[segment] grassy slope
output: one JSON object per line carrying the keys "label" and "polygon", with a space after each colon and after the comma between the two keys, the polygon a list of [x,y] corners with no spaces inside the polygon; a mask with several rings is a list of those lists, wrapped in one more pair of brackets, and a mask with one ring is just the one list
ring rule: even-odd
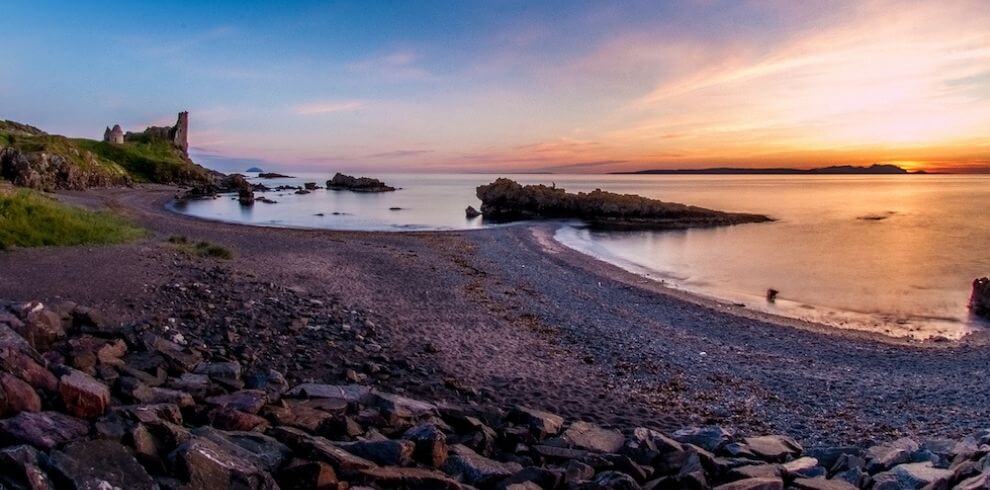
{"label": "grassy slope", "polygon": [[149,141],[127,142],[122,145],[116,145],[101,141],[82,139],[70,140],[79,147],[96,155],[102,160],[115,163],[126,169],[133,180],[140,182],[173,183],[181,183],[205,178],[206,174],[205,170],[183,157],[180,151],[167,142],[153,140]]}
{"label": "grassy slope", "polygon": [[[183,183],[205,179],[208,174],[205,170],[192,162],[168,142],[157,140],[130,141],[120,145],[114,145],[107,142],[37,133],[35,127],[25,131],[24,126],[9,122],[0,121],[0,146],[10,146],[25,152],[43,151],[62,155],[84,170],[103,173],[108,175],[121,177],[126,175],[136,182]],[[87,151],[96,158],[87,158]]]}
{"label": "grassy slope", "polygon": [[129,224],[126,220],[107,212],[93,212],[60,203],[39,193],[24,189],[10,191],[0,186],[0,250],[16,247],[24,247],[119,243],[143,236],[144,231]]}

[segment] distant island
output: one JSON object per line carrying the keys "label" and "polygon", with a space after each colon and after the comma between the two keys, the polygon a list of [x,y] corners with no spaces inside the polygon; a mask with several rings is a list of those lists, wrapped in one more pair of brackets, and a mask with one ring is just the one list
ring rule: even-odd
{"label": "distant island", "polygon": [[613,174],[751,174],[774,175],[807,174],[834,174],[857,175],[887,175],[910,174],[925,174],[925,171],[910,172],[896,165],[886,164],[875,164],[868,167],[862,166],[833,166],[809,169],[781,168],[746,168],[722,167],[699,169],[655,169],[627,172],[613,172]]}

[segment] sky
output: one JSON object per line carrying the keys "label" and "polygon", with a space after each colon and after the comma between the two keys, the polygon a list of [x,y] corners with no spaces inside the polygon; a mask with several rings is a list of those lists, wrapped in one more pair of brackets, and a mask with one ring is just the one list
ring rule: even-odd
{"label": "sky", "polygon": [[0,0],[4,42],[0,57],[0,118],[33,124],[53,133],[100,139],[105,127],[119,122],[127,131],[174,123],[177,111],[190,111],[192,158],[224,171],[258,165],[266,169],[309,171],[608,172],[657,168],[752,167],[895,163],[910,169],[961,172],[990,171],[990,10],[986,0],[670,1],[458,1],[334,2],[172,1],[103,3]]}

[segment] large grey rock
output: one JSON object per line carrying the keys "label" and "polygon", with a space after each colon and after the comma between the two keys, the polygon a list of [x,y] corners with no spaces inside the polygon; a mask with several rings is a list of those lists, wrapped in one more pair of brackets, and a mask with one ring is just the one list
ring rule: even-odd
{"label": "large grey rock", "polygon": [[221,447],[226,452],[247,460],[259,467],[272,472],[279,468],[292,455],[289,447],[272,437],[255,432],[231,431],[224,431],[205,426],[191,430],[193,436],[207,439]]}
{"label": "large grey rock", "polygon": [[563,427],[564,419],[558,415],[549,412],[533,409],[526,407],[520,406],[513,409],[509,414],[509,419],[517,423],[526,424],[540,439],[558,434]]}
{"label": "large grey rock", "polygon": [[312,383],[304,383],[294,387],[284,395],[288,397],[301,398],[322,398],[339,399],[349,403],[362,403],[367,402],[372,390],[369,387],[361,385],[335,385]]}
{"label": "large grey rock", "polygon": [[0,443],[9,444],[28,444],[42,450],[50,450],[69,441],[83,437],[89,432],[89,426],[86,422],[58,412],[23,412],[11,418],[0,420]]}
{"label": "large grey rock", "polygon": [[461,484],[440,472],[433,470],[418,468],[377,467],[360,471],[360,475],[380,488],[418,488],[444,490],[442,489],[457,490],[464,488]]}
{"label": "large grey rock", "polygon": [[912,454],[919,449],[919,444],[914,440],[910,438],[902,438],[892,442],[875,446],[869,448],[865,454],[867,462],[867,469],[871,473],[887,470],[899,464],[909,462]]}
{"label": "large grey rock", "polygon": [[782,461],[792,456],[800,454],[803,449],[798,443],[788,436],[780,435],[766,435],[768,436],[750,437],[745,438],[744,442],[751,452],[763,459],[771,461]]}
{"label": "large grey rock", "polygon": [[792,483],[792,487],[799,490],[855,490],[859,488],[843,480],[833,479],[829,480],[822,478],[797,478]]}
{"label": "large grey rock", "polygon": [[380,441],[363,441],[344,443],[337,443],[337,446],[355,455],[384,466],[407,466],[412,462],[412,458],[415,447],[415,443],[408,440],[382,440]]}
{"label": "large grey rock", "polygon": [[58,475],[61,481],[68,484],[70,488],[90,490],[99,490],[116,488],[125,489],[158,489],[157,485],[130,451],[119,443],[106,440],[77,441],[67,445],[63,450],[54,452],[51,457],[51,465],[54,474]]}
{"label": "large grey rock", "polygon": [[481,456],[466,446],[458,445],[451,446],[447,460],[444,466],[444,470],[447,474],[459,477],[469,484],[480,486],[487,486],[497,481],[510,476],[522,469],[521,465],[514,463],[503,463]]}
{"label": "large grey rock", "polygon": [[339,475],[346,475],[353,474],[361,470],[376,467],[375,463],[355,455],[339,447],[330,441],[322,437],[312,436],[300,430],[288,427],[277,427],[270,430],[269,434],[291,448],[303,457],[328,463],[332,466]]}
{"label": "large grey rock", "polygon": [[900,464],[888,471],[873,475],[874,490],[900,490],[925,488],[940,489],[947,489],[954,473],[952,470],[934,468],[930,462]]}
{"label": "large grey rock", "polygon": [[606,453],[616,453],[622,448],[625,442],[625,437],[619,432],[602,428],[594,424],[582,421],[576,421],[561,435],[561,439],[573,446],[581,449]]}
{"label": "large grey rock", "polygon": [[0,485],[15,488],[23,488],[33,490],[45,490],[54,488],[54,484],[51,479],[43,469],[50,465],[48,457],[31,446],[19,445],[0,449]]}
{"label": "large grey rock", "polygon": [[784,487],[783,482],[780,478],[766,477],[761,478],[751,478],[728,483],[715,487],[715,490],[783,490]]}
{"label": "large grey rock", "polygon": [[677,441],[683,443],[689,443],[712,452],[717,451],[721,446],[730,442],[734,435],[734,431],[718,426],[706,426],[681,429],[672,433],[672,438]]}
{"label": "large grey rock", "polygon": [[184,480],[189,488],[203,489],[222,488],[267,489],[278,489],[277,484],[269,473],[248,459],[243,458],[235,451],[233,452],[208,439],[201,437],[195,437],[176,448],[169,457],[178,476]]}

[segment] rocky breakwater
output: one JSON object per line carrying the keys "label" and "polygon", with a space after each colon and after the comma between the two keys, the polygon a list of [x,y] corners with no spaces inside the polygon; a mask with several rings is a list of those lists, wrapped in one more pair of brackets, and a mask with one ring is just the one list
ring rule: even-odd
{"label": "rocky breakwater", "polygon": [[357,192],[365,192],[370,193],[395,191],[397,189],[387,185],[380,180],[367,177],[354,177],[337,172],[331,179],[326,182],[326,188],[332,190],[347,190]]}
{"label": "rocky breakwater", "polygon": [[724,212],[676,203],[666,202],[634,195],[619,194],[598,190],[588,193],[567,193],[564,189],[542,185],[521,185],[509,179],[501,178],[490,184],[479,186],[475,193],[482,202],[481,213],[486,219],[505,220],[550,218],[581,219],[592,225],[612,229],[675,229],[695,227],[707,227],[772,221],[769,217],[762,215]]}
{"label": "rocky breakwater", "polygon": [[960,440],[895,440],[871,448],[841,447],[804,448],[786,435],[744,436],[718,426],[687,428],[667,435],[646,427],[606,428],[526,407],[462,406],[412,399],[363,384],[301,383],[292,388],[280,372],[260,366],[245,368],[237,358],[218,357],[186,340],[176,328],[115,324],[93,309],[67,304],[51,308],[36,302],[22,304],[0,303],[0,483],[5,488],[193,488],[369,488],[628,489],[719,488],[723,489],[986,488],[990,481],[990,430],[979,431]]}

